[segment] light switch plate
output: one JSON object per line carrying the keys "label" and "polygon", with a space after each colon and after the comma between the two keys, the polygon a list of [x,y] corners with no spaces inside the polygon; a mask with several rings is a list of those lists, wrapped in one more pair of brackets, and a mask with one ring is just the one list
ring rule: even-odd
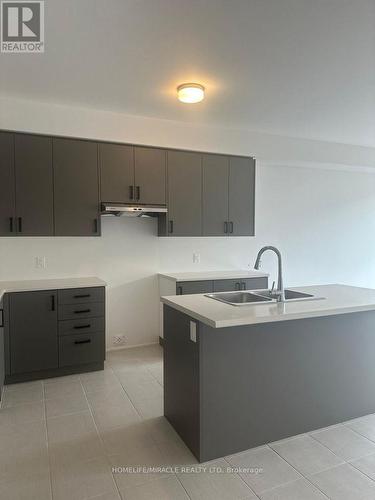
{"label": "light switch plate", "polygon": [[192,321],[190,321],[190,339],[192,342],[196,342],[197,340],[197,327],[196,322]]}

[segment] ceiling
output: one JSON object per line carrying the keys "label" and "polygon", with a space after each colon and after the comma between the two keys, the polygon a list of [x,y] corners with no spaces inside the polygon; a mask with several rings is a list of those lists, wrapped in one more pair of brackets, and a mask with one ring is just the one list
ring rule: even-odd
{"label": "ceiling", "polygon": [[[9,96],[110,110],[132,114],[226,127],[242,128],[285,135],[364,145],[375,146],[375,0],[63,0],[45,0],[46,53],[37,55],[0,54],[0,94]],[[207,89],[207,97],[201,104],[185,105],[175,100],[176,85],[187,81],[201,82]]]}

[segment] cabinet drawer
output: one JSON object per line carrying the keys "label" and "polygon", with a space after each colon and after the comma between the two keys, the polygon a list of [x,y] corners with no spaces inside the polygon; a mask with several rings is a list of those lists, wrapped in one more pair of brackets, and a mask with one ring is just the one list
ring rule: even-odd
{"label": "cabinet drawer", "polygon": [[85,303],[75,304],[59,305],[58,310],[58,320],[79,319],[97,317],[102,317],[105,313],[105,306],[104,302],[96,302],[94,303]]}
{"label": "cabinet drawer", "polygon": [[233,279],[227,280],[214,280],[214,291],[217,292],[231,291],[240,290],[262,289],[268,287],[268,277],[261,277],[259,278]]}
{"label": "cabinet drawer", "polygon": [[105,287],[93,287],[91,288],[81,288],[58,290],[58,301],[59,305],[70,304],[82,303],[99,302],[104,302],[105,298]]}
{"label": "cabinet drawer", "polygon": [[103,332],[105,331],[105,321],[104,317],[97,317],[99,318],[79,319],[58,321],[58,329],[59,335],[66,335],[86,333]]}
{"label": "cabinet drawer", "polygon": [[61,367],[93,363],[104,361],[105,353],[105,338],[104,333],[93,333],[91,334],[82,334],[61,336],[59,339],[59,366]]}
{"label": "cabinet drawer", "polygon": [[189,282],[178,282],[176,286],[176,291],[177,295],[193,294],[208,293],[212,293],[213,289],[212,281],[193,281]]}

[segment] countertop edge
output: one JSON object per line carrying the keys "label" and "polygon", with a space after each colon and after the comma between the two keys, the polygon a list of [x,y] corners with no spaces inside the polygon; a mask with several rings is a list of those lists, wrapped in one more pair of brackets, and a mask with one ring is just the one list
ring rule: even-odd
{"label": "countertop edge", "polygon": [[[174,282],[182,281],[186,282],[218,280],[223,280],[238,279],[242,278],[245,279],[267,277],[271,274],[260,271],[254,270],[223,270],[221,271],[203,271],[180,273],[158,273],[158,277],[164,278]],[[221,273],[225,273],[224,277]],[[190,274],[195,276],[187,276]]]}
{"label": "countertop edge", "polygon": [[103,280],[96,277],[83,277],[81,278],[58,278],[54,279],[52,278],[36,280],[17,280],[0,282],[0,301],[6,293],[27,292],[60,289],[82,288],[105,287],[109,285]]}

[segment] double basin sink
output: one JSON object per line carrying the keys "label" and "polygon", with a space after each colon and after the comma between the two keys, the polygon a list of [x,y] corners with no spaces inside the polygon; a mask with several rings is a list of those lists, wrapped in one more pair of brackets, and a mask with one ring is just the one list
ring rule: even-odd
{"label": "double basin sink", "polygon": [[[271,294],[270,290],[258,290],[254,291],[223,292],[206,294],[207,297],[232,305],[237,306],[247,305],[251,304],[268,303],[276,302],[276,299]],[[319,299],[323,297],[317,297],[311,294],[296,291],[288,289],[285,289],[285,302],[294,301],[301,301]]]}

